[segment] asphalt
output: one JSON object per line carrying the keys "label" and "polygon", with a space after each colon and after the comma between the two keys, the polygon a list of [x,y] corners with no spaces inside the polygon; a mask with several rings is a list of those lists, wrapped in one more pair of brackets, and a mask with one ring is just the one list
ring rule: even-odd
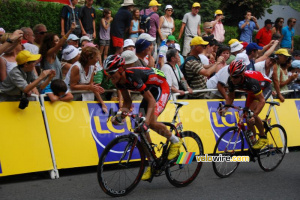
{"label": "asphalt", "polygon": [[[118,199],[142,200],[140,199],[166,199],[170,200],[195,199],[220,199],[224,200],[241,199],[300,199],[300,151],[294,151],[287,154],[279,167],[274,172],[265,172],[259,167],[258,162],[245,163],[241,163],[236,171],[228,178],[220,178],[215,175],[211,163],[204,163],[199,175],[191,185],[183,188],[178,188],[174,187],[170,184],[165,176],[163,176],[153,179],[152,183],[142,182],[136,187],[134,191],[124,197]],[[46,172],[6,177],[0,178],[0,200],[82,200],[107,199],[112,199],[103,192],[98,185],[96,174],[96,167],[87,167],[68,170],[60,170],[60,178],[55,180],[51,180]]]}

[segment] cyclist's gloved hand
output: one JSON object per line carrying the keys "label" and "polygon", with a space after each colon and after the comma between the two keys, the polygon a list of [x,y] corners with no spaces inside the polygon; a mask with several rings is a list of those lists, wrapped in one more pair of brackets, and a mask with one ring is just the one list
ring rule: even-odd
{"label": "cyclist's gloved hand", "polygon": [[150,132],[149,126],[144,123],[141,127],[137,128],[136,131],[137,133],[141,133],[143,131],[145,133]]}
{"label": "cyclist's gloved hand", "polygon": [[111,120],[114,125],[123,125],[125,120],[124,119],[121,111],[119,111],[116,113],[118,114],[113,117],[112,118]]}
{"label": "cyclist's gloved hand", "polygon": [[220,116],[225,117],[226,112],[228,111],[229,107],[219,107],[217,111]]}

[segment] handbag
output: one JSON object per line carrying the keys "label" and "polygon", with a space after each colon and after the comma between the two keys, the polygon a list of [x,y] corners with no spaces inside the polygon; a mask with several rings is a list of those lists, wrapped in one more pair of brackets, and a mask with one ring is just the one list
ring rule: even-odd
{"label": "handbag", "polygon": [[181,80],[180,73],[177,67],[176,67],[179,73],[178,72],[180,79],[180,81],[178,78],[175,72],[175,71],[172,66],[168,63],[167,63],[172,69],[177,80],[179,88],[179,90],[188,91],[188,89],[187,84],[185,80]]}

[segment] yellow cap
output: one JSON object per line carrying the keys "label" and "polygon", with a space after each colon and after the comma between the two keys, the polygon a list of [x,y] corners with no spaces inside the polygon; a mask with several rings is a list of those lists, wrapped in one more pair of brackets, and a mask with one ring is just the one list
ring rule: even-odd
{"label": "yellow cap", "polygon": [[228,43],[230,45],[236,42],[243,43],[239,41],[240,40],[235,39],[231,39]]}
{"label": "yellow cap", "polygon": [[201,9],[200,3],[196,2],[192,5],[192,8],[196,7],[200,7]]}
{"label": "yellow cap", "polygon": [[220,14],[223,15],[223,12],[220,10],[216,10],[215,12],[215,16],[216,15]]}
{"label": "yellow cap", "polygon": [[151,0],[149,4],[149,7],[156,6],[161,6],[161,4],[160,4],[155,0]]}
{"label": "yellow cap", "polygon": [[28,51],[26,50],[22,50],[24,51],[20,51],[17,56],[16,59],[18,65],[21,65],[31,61],[35,61],[40,59],[41,55],[42,54],[32,54]]}
{"label": "yellow cap", "polygon": [[282,49],[278,49],[275,53],[277,55],[284,55],[290,57],[288,56],[292,56],[288,53],[287,49],[280,48]]}
{"label": "yellow cap", "polygon": [[196,36],[191,40],[190,45],[190,46],[201,45],[207,45],[210,43],[208,42],[203,40],[202,37],[198,36]]}

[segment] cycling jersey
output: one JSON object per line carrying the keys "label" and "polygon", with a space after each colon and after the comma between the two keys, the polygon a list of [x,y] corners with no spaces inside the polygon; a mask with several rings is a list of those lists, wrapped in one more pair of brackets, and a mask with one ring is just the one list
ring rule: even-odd
{"label": "cycling jersey", "polygon": [[[156,102],[155,114],[157,117],[161,114],[165,107],[169,99],[170,89],[166,79],[164,73],[158,69],[145,67],[131,67],[131,68],[125,68],[126,84],[117,84],[116,87],[121,90],[127,89],[125,90],[139,91],[143,94],[144,92],[149,90],[153,96],[157,103]],[[145,115],[147,111],[148,103],[144,98],[140,105],[140,111]]]}
{"label": "cycling jersey", "polygon": [[266,100],[269,97],[271,93],[271,89],[270,85],[272,81],[267,77],[259,72],[255,71],[245,71],[244,76],[243,82],[235,86],[232,82],[230,78],[228,80],[229,92],[233,92],[235,90],[241,90],[247,92],[248,94],[246,102],[246,107],[250,107],[251,103],[255,100],[257,99],[257,95],[259,95],[262,91]]}

